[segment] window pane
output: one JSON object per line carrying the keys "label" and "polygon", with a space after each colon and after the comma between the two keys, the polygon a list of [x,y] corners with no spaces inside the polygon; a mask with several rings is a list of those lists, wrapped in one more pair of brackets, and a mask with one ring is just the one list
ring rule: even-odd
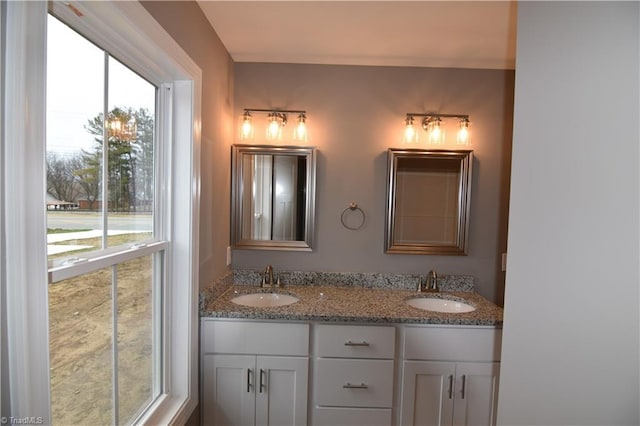
{"label": "window pane", "polygon": [[106,268],[95,272],[49,285],[49,325],[52,421],[58,425],[70,425],[83,424],[103,425],[113,423],[113,352],[112,337],[113,333],[112,298],[112,268]]}
{"label": "window pane", "polygon": [[[54,17],[49,15],[47,70],[47,188],[48,250],[49,260],[76,256],[80,253],[147,239],[152,235],[154,198],[154,147],[156,87],[110,56]],[[107,137],[107,176],[102,176],[105,159],[103,144],[106,123]],[[107,119],[105,124],[105,86],[107,90]],[[105,236],[103,210],[108,211]],[[105,183],[107,203],[103,203]],[[105,77],[105,60],[108,66],[108,73]]]}
{"label": "window pane", "polygon": [[154,199],[154,126],[156,88],[118,61],[110,57],[108,62],[109,66],[109,80],[108,91],[109,115],[107,124],[108,134],[108,149],[109,153],[108,180],[109,197],[108,226],[109,235],[119,235],[118,243],[130,242],[147,239],[151,236]]}
{"label": "window pane", "polygon": [[153,320],[159,313],[154,311],[156,297],[160,284],[159,278],[154,287],[154,259],[162,255],[157,255],[138,258],[117,266],[118,310],[117,318],[118,338],[117,348],[118,360],[119,424],[125,424],[135,419],[140,413],[157,395],[154,379],[154,373],[158,362],[157,357],[158,342],[155,342],[156,331],[153,326]]}
{"label": "window pane", "polygon": [[102,155],[95,152],[95,123],[91,119],[100,115],[104,107],[104,52],[54,17],[48,16],[47,71],[47,121],[46,125],[47,151],[47,215],[49,260],[60,257],[67,257],[81,250],[92,250],[102,247],[102,216],[100,211]]}

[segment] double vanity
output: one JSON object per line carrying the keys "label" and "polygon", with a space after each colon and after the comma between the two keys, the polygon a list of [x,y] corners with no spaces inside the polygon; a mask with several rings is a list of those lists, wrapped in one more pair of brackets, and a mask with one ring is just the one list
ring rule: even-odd
{"label": "double vanity", "polygon": [[219,292],[206,294],[201,298],[201,387],[202,425],[427,425],[494,425],[500,356],[502,309],[473,292],[472,277],[442,277],[439,292],[416,292],[415,277],[392,279],[373,275],[359,279],[373,285],[345,281],[346,285],[336,285],[342,277],[288,277],[290,284],[275,288],[248,283],[252,278],[236,274]]}
{"label": "double vanity", "polygon": [[[275,277],[269,265],[264,273],[235,270],[201,295],[201,420],[204,425],[342,426],[415,425],[495,425],[501,338],[502,310],[474,292],[473,277],[429,275],[426,283],[418,275],[304,272],[281,272]],[[464,150],[391,149],[387,151],[388,173],[384,235],[386,253],[396,255],[467,255],[468,247],[473,151]],[[236,249],[313,252],[315,230],[316,149],[311,147],[252,145],[233,145],[232,152],[231,246]],[[353,201],[338,217],[347,232],[359,231],[367,220],[365,212]]]}

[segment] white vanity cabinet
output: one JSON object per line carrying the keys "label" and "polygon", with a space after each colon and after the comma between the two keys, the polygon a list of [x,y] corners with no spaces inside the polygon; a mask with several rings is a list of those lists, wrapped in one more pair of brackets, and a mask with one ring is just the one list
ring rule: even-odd
{"label": "white vanity cabinet", "polygon": [[313,426],[357,425],[378,426],[392,424],[392,410],[394,391],[395,326],[331,325],[320,324],[315,326],[313,390],[314,394],[312,420]]}
{"label": "white vanity cabinet", "polygon": [[381,325],[362,325],[313,322],[259,321],[203,318],[201,331],[202,365],[201,396],[202,424],[207,426],[240,425],[306,426],[308,422],[313,426],[387,426],[391,425],[488,426],[495,425],[502,329],[482,326],[450,326],[411,324]]}
{"label": "white vanity cabinet", "polygon": [[402,368],[401,425],[437,425],[441,426],[460,425],[489,426],[495,424],[501,338],[501,330],[492,328],[414,327],[406,326],[404,330],[403,364]]}
{"label": "white vanity cabinet", "polygon": [[307,424],[309,324],[214,320],[202,319],[202,424],[219,426],[226,425],[271,425],[278,426]]}

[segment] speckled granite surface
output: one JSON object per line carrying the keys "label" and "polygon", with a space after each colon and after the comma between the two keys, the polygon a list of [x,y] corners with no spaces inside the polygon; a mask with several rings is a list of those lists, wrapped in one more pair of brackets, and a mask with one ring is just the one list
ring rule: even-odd
{"label": "speckled granite surface", "polygon": [[[304,285],[288,285],[275,291],[293,295],[301,299],[293,304],[279,307],[259,308],[248,307],[235,304],[230,301],[236,295],[272,291],[269,289],[235,283],[230,286],[218,297],[209,297],[205,295],[201,299],[201,317],[263,319],[340,322],[379,323],[403,323],[502,326],[502,309],[474,292],[464,291],[429,293],[418,293],[414,290],[406,290],[391,288],[376,288],[356,286]],[[408,306],[404,300],[414,297],[460,298],[476,307],[475,311],[467,313],[442,313],[422,310]]]}
{"label": "speckled granite surface", "polygon": [[[276,271],[284,285],[292,285],[358,287],[410,290],[416,289],[419,282],[424,282],[427,274],[415,275],[368,273],[332,272],[320,272]],[[439,287],[443,291],[474,291],[473,277],[465,275],[445,275],[438,278]],[[263,271],[247,270],[233,270],[233,284],[260,285]]]}
{"label": "speckled granite surface", "polygon": [[228,271],[228,272],[205,289],[200,291],[199,296],[199,310],[201,314],[205,309],[206,305],[212,301],[217,299],[224,293],[228,290],[231,285],[233,285],[233,271]]}

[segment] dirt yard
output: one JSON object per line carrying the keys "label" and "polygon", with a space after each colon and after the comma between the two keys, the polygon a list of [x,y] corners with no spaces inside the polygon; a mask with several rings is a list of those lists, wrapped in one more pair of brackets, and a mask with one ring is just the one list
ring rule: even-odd
{"label": "dirt yard", "polygon": [[[114,423],[114,389],[116,389],[119,409],[116,424],[125,424],[137,416],[138,410],[153,398],[152,307],[152,258],[148,256],[130,261],[118,266],[115,273],[117,285],[117,361],[113,360],[114,330],[112,280],[114,276],[114,268],[108,268],[83,276],[49,284],[50,361],[51,375],[52,417],[54,425],[108,425]],[[114,387],[113,374],[116,367],[118,372],[118,383]]]}

